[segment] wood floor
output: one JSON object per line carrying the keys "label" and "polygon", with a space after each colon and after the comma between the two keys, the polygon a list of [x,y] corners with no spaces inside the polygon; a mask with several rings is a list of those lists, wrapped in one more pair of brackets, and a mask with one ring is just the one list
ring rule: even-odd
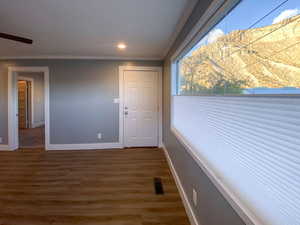
{"label": "wood floor", "polygon": [[[81,151],[39,151],[27,149],[14,152],[0,152],[0,225],[185,225],[189,224],[183,205],[170,172],[162,150],[158,149],[137,149],[115,150]],[[165,195],[155,195],[153,177],[161,177],[165,191]]]}
{"label": "wood floor", "polygon": [[19,142],[20,148],[40,148],[44,147],[45,143],[44,138],[45,140],[45,128],[43,127],[39,127],[37,128],[33,128],[19,129]]}

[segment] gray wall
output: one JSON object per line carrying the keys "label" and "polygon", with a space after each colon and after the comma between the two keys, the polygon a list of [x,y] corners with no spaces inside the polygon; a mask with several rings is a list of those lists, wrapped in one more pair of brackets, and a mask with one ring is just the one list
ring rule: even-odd
{"label": "gray wall", "polygon": [[45,120],[44,114],[45,116],[44,109],[44,78],[43,73],[33,72],[30,73],[26,72],[19,72],[18,75],[19,76],[33,79],[33,86],[34,84],[33,93],[33,112],[34,117],[32,122],[34,126],[36,126],[40,124],[44,124]]}
{"label": "gray wall", "polygon": [[170,131],[170,103],[171,91],[170,86],[171,82],[170,65],[170,58],[184,39],[188,33],[199,19],[206,9],[210,1],[208,0],[203,0],[198,2],[191,16],[187,22],[165,60],[164,67],[164,91],[163,95],[164,115],[163,122],[164,120],[164,133],[163,140],[165,145],[169,152],[172,161],[180,178],[186,193],[192,206],[192,189],[195,188],[198,193],[198,204],[194,211],[201,225],[243,225],[244,223],[241,219],[201,169],[187,151]]}
{"label": "gray wall", "polygon": [[[136,61],[132,62],[124,61],[94,60],[58,60],[0,60],[0,137],[4,138],[3,144],[7,144],[7,132],[8,128],[7,121],[7,75],[9,66],[48,66],[50,71],[50,144],[73,144],[107,142],[117,142],[119,132],[118,117],[118,104],[113,104],[113,99],[119,97],[118,88],[118,66],[123,65],[146,66],[159,66],[163,63],[159,61]],[[97,139],[97,132],[102,132],[102,140]]]}

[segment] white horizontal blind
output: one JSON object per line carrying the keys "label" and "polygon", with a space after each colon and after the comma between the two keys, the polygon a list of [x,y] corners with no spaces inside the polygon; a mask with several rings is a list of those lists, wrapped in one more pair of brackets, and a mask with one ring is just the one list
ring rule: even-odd
{"label": "white horizontal blind", "polygon": [[195,153],[206,160],[213,171],[221,177],[227,187],[243,202],[244,206],[260,218],[263,224],[282,225],[300,225],[300,98],[260,97],[214,97],[192,96],[173,96],[173,118],[172,125],[194,148]]}

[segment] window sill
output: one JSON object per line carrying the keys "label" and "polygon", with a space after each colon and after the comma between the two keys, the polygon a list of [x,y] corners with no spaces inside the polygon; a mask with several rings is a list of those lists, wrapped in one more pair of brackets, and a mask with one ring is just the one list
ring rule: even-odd
{"label": "window sill", "polygon": [[178,97],[184,96],[195,97],[203,96],[204,97],[255,97],[259,98],[260,97],[277,98],[300,98],[300,94],[246,94],[227,94],[223,95],[215,94],[202,94],[198,95],[172,95]]}

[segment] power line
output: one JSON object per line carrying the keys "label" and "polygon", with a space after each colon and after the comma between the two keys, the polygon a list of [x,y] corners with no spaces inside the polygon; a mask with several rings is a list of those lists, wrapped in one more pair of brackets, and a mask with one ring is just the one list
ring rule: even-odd
{"label": "power line", "polygon": [[[258,41],[264,38],[278,30],[279,30],[291,23],[294,22],[300,21],[300,19],[295,19],[297,20],[291,20],[290,22],[286,23],[279,27],[264,35],[260,37],[245,45],[241,47],[237,50],[234,51],[225,57],[226,58],[227,58],[233,54],[239,51],[243,48],[245,48],[252,44],[253,44]],[[224,60],[224,59],[225,58],[221,59]],[[218,59],[217,61],[219,61]]]}
{"label": "power line", "polygon": [[[246,32],[248,30],[252,28],[263,20],[274,12],[288,2],[290,0],[286,0],[282,2],[266,14],[251,25],[245,30],[242,33],[242,34]],[[232,39],[235,40],[235,39],[236,38]]]}
{"label": "power line", "polygon": [[286,0],[284,1],[274,8],[269,12],[257,21],[251,25],[248,29],[250,29],[260,22],[271,14],[279,8],[288,2],[290,0]]}
{"label": "power line", "polygon": [[[275,53],[268,56],[266,57],[270,57],[269,58],[278,54],[295,46],[299,44],[300,44],[300,40],[299,42],[297,42],[279,51],[275,52]],[[253,62],[255,63],[248,64],[240,69],[240,71],[252,65],[254,65],[260,62]]]}
{"label": "power line", "polygon": [[288,2],[290,0],[286,0],[282,2],[276,6],[276,7],[271,10],[266,14],[251,25],[245,30],[240,33],[235,37],[234,36],[232,40],[235,41],[237,37],[242,35],[243,34],[248,30],[252,28],[259,23],[264,19],[274,12]]}

